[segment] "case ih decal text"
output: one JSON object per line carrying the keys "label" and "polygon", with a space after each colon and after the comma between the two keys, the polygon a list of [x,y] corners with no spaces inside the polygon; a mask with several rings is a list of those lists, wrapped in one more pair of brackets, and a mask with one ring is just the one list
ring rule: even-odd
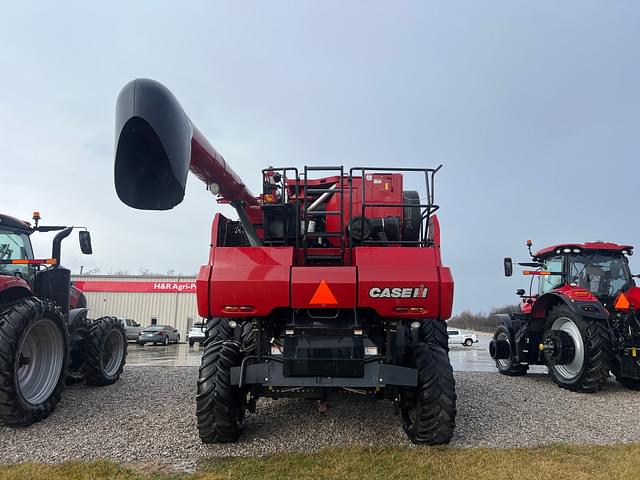
{"label": "case ih decal text", "polygon": [[369,296],[373,298],[426,298],[428,293],[428,287],[421,286],[419,287],[378,287],[372,287],[369,291]]}

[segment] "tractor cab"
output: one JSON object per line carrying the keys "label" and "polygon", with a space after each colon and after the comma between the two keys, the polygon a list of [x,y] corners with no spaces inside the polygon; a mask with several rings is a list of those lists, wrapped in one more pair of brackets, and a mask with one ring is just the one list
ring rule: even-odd
{"label": "tractor cab", "polygon": [[[585,290],[595,297],[606,307],[613,306],[619,295],[635,285],[628,263],[628,256],[633,254],[633,246],[604,242],[588,242],[581,244],[561,244],[546,248],[532,254],[532,261],[519,263],[522,267],[530,267],[522,273],[531,277],[528,296],[523,289],[517,291],[523,297],[522,310],[526,312],[530,311],[532,303],[538,298],[547,293],[560,290],[569,297],[577,296],[584,299]],[[508,257],[505,261],[505,274],[510,277],[507,265],[512,261]]]}

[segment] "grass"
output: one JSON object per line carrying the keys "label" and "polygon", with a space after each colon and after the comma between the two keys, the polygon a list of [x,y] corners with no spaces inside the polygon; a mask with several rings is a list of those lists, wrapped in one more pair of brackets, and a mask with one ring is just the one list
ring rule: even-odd
{"label": "grass", "polygon": [[293,479],[348,479],[385,480],[400,479],[523,480],[593,480],[617,480],[636,479],[640,477],[640,444],[614,446],[568,446],[562,445],[530,449],[448,448],[333,448],[310,454],[282,454],[266,457],[213,459],[202,462],[198,473],[189,475],[148,473],[149,466],[124,467],[107,461],[88,462],[71,462],[59,465],[25,464],[0,466],[0,480],[53,480],[62,479],[83,480],[104,479],[127,480],[207,480],[240,479],[280,480]]}

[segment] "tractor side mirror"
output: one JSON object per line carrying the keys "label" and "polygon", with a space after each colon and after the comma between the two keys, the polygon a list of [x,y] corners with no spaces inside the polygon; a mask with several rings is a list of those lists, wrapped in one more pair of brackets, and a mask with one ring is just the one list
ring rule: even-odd
{"label": "tractor side mirror", "polygon": [[90,232],[82,229],[79,233],[79,240],[80,246],[82,253],[87,255],[92,253],[92,246]]}
{"label": "tractor side mirror", "polygon": [[524,296],[526,292],[525,289],[521,289],[523,288],[516,290],[516,294],[519,296]]}
{"label": "tractor side mirror", "polygon": [[513,272],[513,263],[511,258],[509,257],[505,257],[504,260],[504,272],[506,277],[508,277],[512,276]]}

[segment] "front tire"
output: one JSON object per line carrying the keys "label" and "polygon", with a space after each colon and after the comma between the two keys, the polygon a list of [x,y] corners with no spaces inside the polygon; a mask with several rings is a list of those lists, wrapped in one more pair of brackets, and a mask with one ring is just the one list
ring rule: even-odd
{"label": "front tire", "polygon": [[0,309],[0,421],[9,426],[26,426],[50,416],[60,399],[64,388],[69,359],[69,339],[63,320],[54,304],[34,297],[27,297],[6,305]]}
{"label": "front tire", "polygon": [[441,320],[423,320],[420,324],[419,338],[422,342],[439,346],[447,352],[449,352],[449,339],[446,322]]}
{"label": "front tire", "polygon": [[495,359],[496,366],[501,374],[509,376],[522,376],[526,374],[529,368],[527,364],[516,363],[514,359],[514,355],[515,346],[512,341],[511,336],[507,328],[503,326],[499,326],[496,330],[493,337],[495,341],[502,340],[508,342],[510,349],[510,357],[507,359]]}
{"label": "front tire", "polygon": [[225,443],[237,441],[244,427],[245,411],[245,404],[241,390],[236,386],[231,384],[230,369],[241,364],[240,342],[230,340],[216,341],[206,341],[199,372],[196,401],[197,407],[196,412],[199,435],[203,443]]}
{"label": "front tire", "polygon": [[575,352],[572,360],[566,364],[558,365],[548,365],[550,375],[555,383],[562,388],[577,392],[590,393],[600,390],[609,377],[610,363],[612,356],[612,343],[610,335],[603,322],[599,320],[591,320],[578,315],[565,305],[560,305],[552,309],[548,319],[549,329],[565,331],[574,343]]}
{"label": "front tire", "polygon": [[473,344],[473,340],[469,339],[465,339],[464,343],[462,344],[466,347],[471,347]]}
{"label": "front tire", "polygon": [[85,382],[90,385],[103,386],[112,384],[119,380],[125,364],[127,355],[127,347],[126,332],[122,324],[117,318],[105,316],[95,320],[92,324],[87,341],[86,358],[84,369]]}
{"label": "front tire", "polygon": [[401,396],[401,412],[404,430],[413,443],[433,445],[442,444],[448,444],[451,440],[455,426],[456,404],[455,381],[447,353],[441,346],[419,342],[411,347],[412,365],[418,369],[418,387],[412,390],[406,389]]}

